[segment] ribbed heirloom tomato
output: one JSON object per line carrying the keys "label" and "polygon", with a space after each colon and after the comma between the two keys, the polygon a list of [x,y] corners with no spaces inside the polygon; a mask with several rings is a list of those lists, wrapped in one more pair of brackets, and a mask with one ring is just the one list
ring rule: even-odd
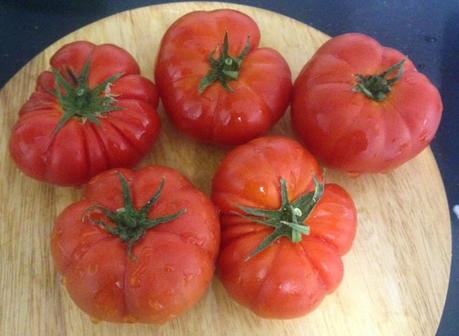
{"label": "ribbed heirloom tomato", "polygon": [[353,173],[378,172],[385,171],[395,168],[414,157],[430,143],[438,128],[443,108],[440,94],[427,77],[417,71],[413,63],[398,51],[382,46],[376,41],[368,36],[354,33],[349,33],[334,38],[325,43],[305,66],[295,83],[292,105],[292,124],[297,134],[304,142],[309,150],[326,164]]}
{"label": "ribbed heirloom tomato", "polygon": [[52,235],[52,254],[57,269],[63,277],[65,285],[71,297],[79,307],[95,319],[116,322],[162,323],[191,308],[207,290],[213,276],[220,238],[220,231],[218,217],[214,207],[208,198],[177,172],[169,168],[158,166],[150,166],[138,171],[123,169],[113,169],[96,176],[87,185],[83,199],[67,207],[57,218]]}
{"label": "ribbed heirloom tomato", "polygon": [[220,165],[213,181],[212,198],[221,211],[222,243],[218,264],[218,272],[223,284],[231,296],[260,316],[270,318],[291,318],[301,316],[315,308],[325,296],[337,288],[343,277],[343,264],[341,258],[351,247],[356,231],[357,214],[352,198],[337,184],[324,184],[321,171],[314,157],[296,141],[282,137],[265,137],[256,139],[231,151]]}
{"label": "ribbed heirloom tomato", "polygon": [[155,70],[155,77],[164,107],[178,129],[204,142],[225,145],[241,144],[265,133],[281,118],[289,103],[292,86],[291,81],[291,73],[287,63],[277,51],[269,48],[258,48],[261,34],[256,23],[248,16],[238,11],[225,9],[212,11],[199,11],[186,14],[171,25],[162,40]]}
{"label": "ribbed heirloom tomato", "polygon": [[131,55],[119,47],[109,44],[95,45],[84,40],[65,45],[55,53],[50,62],[53,71],[44,71],[38,78],[35,91],[19,112],[20,116],[12,131],[10,142],[10,150],[12,157],[20,169],[28,175],[39,180],[61,185],[79,185],[85,183],[93,176],[108,168],[133,166],[148,152],[159,134],[160,123],[156,110],[158,103],[158,94],[155,85],[147,79],[139,75],[139,66]]}

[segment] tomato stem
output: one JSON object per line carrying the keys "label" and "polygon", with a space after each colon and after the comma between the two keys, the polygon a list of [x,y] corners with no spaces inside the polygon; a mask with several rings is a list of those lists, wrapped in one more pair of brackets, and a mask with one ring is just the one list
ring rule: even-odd
{"label": "tomato stem", "polygon": [[230,92],[235,91],[230,87],[229,82],[238,79],[243,60],[244,60],[251,48],[250,36],[247,37],[246,45],[238,57],[234,57],[229,54],[229,44],[227,31],[225,32],[222,51],[219,59],[214,57],[215,51],[212,52],[209,56],[210,69],[208,73],[201,81],[199,87],[199,93],[201,94],[210,86],[218,80],[226,90]]}
{"label": "tomato stem", "polygon": [[282,203],[280,208],[275,210],[271,210],[247,207],[242,206],[238,207],[245,213],[237,215],[253,222],[273,227],[273,232],[245,259],[247,260],[262,252],[277,240],[284,236],[288,238],[294,243],[299,243],[302,239],[302,235],[308,235],[310,232],[310,228],[305,222],[323,195],[324,189],[324,185],[315,177],[313,178],[314,186],[314,190],[301,196],[295,201],[291,203],[288,196],[287,181],[281,177],[280,182],[281,199]]}
{"label": "tomato stem", "polygon": [[110,77],[100,84],[93,88],[89,88],[90,59],[88,58],[79,76],[69,69],[67,71],[70,81],[67,81],[62,74],[58,70],[53,68],[56,87],[55,94],[64,112],[63,116],[59,121],[54,131],[55,135],[59,132],[71,118],[79,118],[84,122],[87,120],[98,125],[100,116],[111,111],[118,110],[122,108],[115,105],[116,99],[110,92],[110,86],[123,75],[118,73]]}
{"label": "tomato stem", "polygon": [[120,173],[118,173],[122,188],[124,207],[115,211],[99,206],[90,207],[87,211],[98,210],[104,214],[112,223],[108,223],[104,221],[95,219],[90,219],[96,224],[101,226],[108,232],[118,237],[127,244],[128,250],[128,256],[132,259],[132,249],[135,243],[144,236],[148,230],[160,224],[174,221],[185,213],[187,209],[183,209],[173,214],[155,218],[149,218],[149,213],[152,207],[156,204],[159,199],[165,183],[164,179],[161,180],[158,189],[145,205],[141,209],[137,210],[134,205],[130,188],[126,178]]}
{"label": "tomato stem", "polygon": [[[378,102],[384,101],[387,97],[387,96],[391,91],[394,84],[400,80],[404,73],[404,66],[405,60],[403,60],[398,63],[394,64],[381,74],[377,75],[367,75],[367,76],[358,74],[356,75],[357,79],[357,83],[354,88],[354,92],[360,92],[369,98]],[[388,76],[394,73],[396,73],[396,75],[389,79]]]}

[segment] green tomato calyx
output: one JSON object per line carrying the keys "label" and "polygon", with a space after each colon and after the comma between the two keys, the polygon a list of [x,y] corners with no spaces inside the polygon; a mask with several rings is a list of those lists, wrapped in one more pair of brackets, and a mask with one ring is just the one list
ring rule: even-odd
{"label": "green tomato calyx", "polygon": [[316,177],[313,177],[314,186],[314,190],[301,196],[296,200],[292,202],[289,201],[287,185],[287,180],[280,178],[281,200],[281,208],[273,210],[254,208],[242,206],[239,207],[243,214],[237,213],[242,217],[253,222],[269,226],[274,228],[273,232],[252,252],[249,255],[246,259],[247,260],[260,253],[273,244],[277,240],[284,236],[290,239],[294,243],[299,243],[302,239],[302,235],[309,235],[310,229],[306,222],[309,216],[322,197],[324,192],[324,184],[319,181]]}
{"label": "green tomato calyx", "polygon": [[[394,84],[400,80],[404,73],[404,66],[405,60],[400,61],[400,62],[393,65],[385,71],[378,75],[362,75],[358,74],[356,75],[357,83],[354,88],[354,91],[363,93],[365,96],[375,101],[380,102],[385,100],[391,91]],[[396,74],[390,78],[388,76]]]}
{"label": "green tomato calyx", "polygon": [[98,219],[90,218],[95,224],[99,225],[113,235],[118,236],[121,240],[127,244],[129,257],[132,257],[132,248],[137,241],[143,237],[148,230],[160,224],[174,221],[185,213],[187,209],[183,209],[173,214],[156,218],[149,218],[149,213],[153,206],[158,202],[166,181],[162,179],[158,189],[145,205],[140,209],[136,209],[132,198],[132,194],[128,183],[124,175],[118,172],[122,188],[124,206],[115,211],[99,206],[95,206],[88,209],[88,211],[94,210],[98,210],[108,218],[111,223]]}
{"label": "green tomato calyx", "polygon": [[88,59],[84,65],[81,73],[77,75],[69,69],[66,71],[70,80],[65,79],[59,70],[53,69],[56,87],[54,94],[57,98],[63,110],[63,114],[56,127],[54,132],[58,133],[66,124],[71,118],[79,118],[84,122],[87,120],[95,124],[99,124],[99,117],[108,112],[121,109],[121,107],[115,105],[116,101],[115,97],[111,94],[110,89],[111,85],[121,77],[122,73],[115,74],[93,88],[89,87],[90,59]]}
{"label": "green tomato calyx", "polygon": [[229,84],[229,82],[238,79],[243,61],[249,52],[251,48],[250,36],[247,37],[246,45],[238,57],[234,57],[229,54],[229,44],[227,31],[225,33],[222,51],[219,59],[214,57],[215,51],[212,52],[209,56],[210,69],[208,73],[201,81],[199,87],[199,93],[202,94],[210,86],[218,80],[226,90],[230,92],[234,91]]}

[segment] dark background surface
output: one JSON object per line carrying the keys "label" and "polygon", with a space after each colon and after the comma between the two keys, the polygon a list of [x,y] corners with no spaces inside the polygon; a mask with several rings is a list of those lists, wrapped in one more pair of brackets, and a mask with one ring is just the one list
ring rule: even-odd
{"label": "dark background surface", "polygon": [[[409,56],[421,71],[428,75],[441,92],[444,104],[444,113],[438,134],[433,142],[432,147],[445,183],[451,212],[452,225],[453,257],[449,289],[445,308],[437,335],[442,336],[459,336],[459,204],[457,216],[452,210],[459,202],[459,115],[455,112],[459,104],[459,0],[444,0],[436,1],[410,0],[406,1],[386,0],[369,1],[365,0],[333,1],[290,0],[286,1],[270,0],[261,1],[251,0],[233,1],[234,2],[264,8],[287,15],[314,27],[332,36],[351,31],[366,33],[378,39],[381,43],[398,49]],[[173,1],[121,0],[78,0],[47,0],[0,0],[0,88],[34,56],[61,37],[87,24],[112,14],[125,10],[148,5]]]}

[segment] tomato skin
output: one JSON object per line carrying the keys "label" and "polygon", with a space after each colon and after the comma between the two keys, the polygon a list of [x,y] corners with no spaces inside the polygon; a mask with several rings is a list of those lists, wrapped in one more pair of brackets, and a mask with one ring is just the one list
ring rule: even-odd
{"label": "tomato skin", "polygon": [[[378,42],[365,34],[349,33],[333,38],[325,43],[306,64],[295,82],[292,104],[292,125],[297,134],[311,152],[326,164],[353,173],[365,173],[384,172],[395,168],[416,156],[430,143],[438,128],[443,108],[439,92],[427,77],[417,71],[413,63],[397,50],[381,46]],[[354,90],[357,80],[356,75],[378,75],[405,58],[405,71],[400,80],[395,84],[385,100],[377,102]]]}
{"label": "tomato skin", "polygon": [[[292,87],[290,70],[287,63],[277,51],[269,48],[258,48],[260,32],[255,22],[249,17],[237,11],[224,9],[207,12],[203,11],[192,12],[178,19],[168,30],[162,40],[155,69],[155,78],[164,107],[177,128],[187,134],[203,142],[224,145],[240,144],[266,133],[283,115],[289,103]],[[250,36],[251,49],[244,61],[238,79],[228,83],[235,92],[229,92],[217,81],[200,94],[198,89],[201,81],[210,71],[209,56],[213,51],[220,52],[225,33],[228,33],[230,54],[237,57],[242,51],[247,41],[247,36]]]}
{"label": "tomato skin", "polygon": [[160,121],[156,110],[159,100],[156,86],[149,80],[140,76],[139,67],[131,55],[117,46],[108,44],[98,45],[83,41],[78,41],[66,45],[56,52],[50,61],[51,66],[59,71],[67,80],[71,80],[68,70],[80,75],[85,63],[90,59],[89,87],[93,88],[116,73],[124,74],[110,86],[110,94],[115,97],[115,104],[122,109],[108,112],[101,117],[98,124],[73,118],[55,135],[55,129],[64,112],[60,102],[54,93],[56,89],[54,73],[48,71],[42,72],[38,78],[35,91],[19,112],[19,119],[14,126],[10,140],[10,153],[19,168],[26,174],[38,180],[59,185],[80,185],[87,182],[92,177],[104,170],[115,167],[132,167],[148,153],[159,135]]}
{"label": "tomato skin", "polygon": [[[122,169],[114,169],[106,171],[91,179],[86,188],[83,199],[67,207],[56,220],[51,239],[51,251],[57,271],[63,276],[65,286],[75,303],[94,319],[115,322],[163,323],[191,308],[207,291],[213,276],[220,240],[219,220],[215,209],[209,199],[175,170],[160,166],[150,166],[137,171]],[[90,207],[98,205],[114,211],[123,207],[123,197],[118,173],[122,173],[130,185],[135,206],[139,209],[148,201],[157,190],[162,177],[165,181],[164,188],[158,201],[149,214],[149,218],[156,218],[173,213],[185,208],[186,213],[173,221],[161,224],[148,230],[142,238],[135,243],[132,252],[134,259],[128,256],[127,245],[117,236],[113,235],[92,221],[87,214]],[[104,219],[103,215],[99,213],[100,219]]]}
{"label": "tomato skin", "polygon": [[303,235],[301,243],[294,243],[285,236],[275,241],[269,248],[247,260],[248,255],[272,232],[273,228],[243,218],[234,213],[241,211],[239,205],[263,209],[278,209],[281,204],[279,180],[282,176],[287,180],[289,199],[294,201],[301,195],[313,189],[312,177],[323,178],[315,158],[297,142],[284,137],[272,136],[256,139],[231,151],[223,161],[218,169],[213,181],[212,200],[221,211],[222,241],[218,265],[218,274],[224,286],[230,295],[241,304],[249,308],[261,317],[283,319],[302,316],[317,307],[325,295],[334,291],[342,280],[343,274],[343,264],[340,257],[350,249],[356,233],[357,216],[355,205],[347,192],[336,184],[326,184],[323,196],[306,221],[310,228],[310,235]]}

